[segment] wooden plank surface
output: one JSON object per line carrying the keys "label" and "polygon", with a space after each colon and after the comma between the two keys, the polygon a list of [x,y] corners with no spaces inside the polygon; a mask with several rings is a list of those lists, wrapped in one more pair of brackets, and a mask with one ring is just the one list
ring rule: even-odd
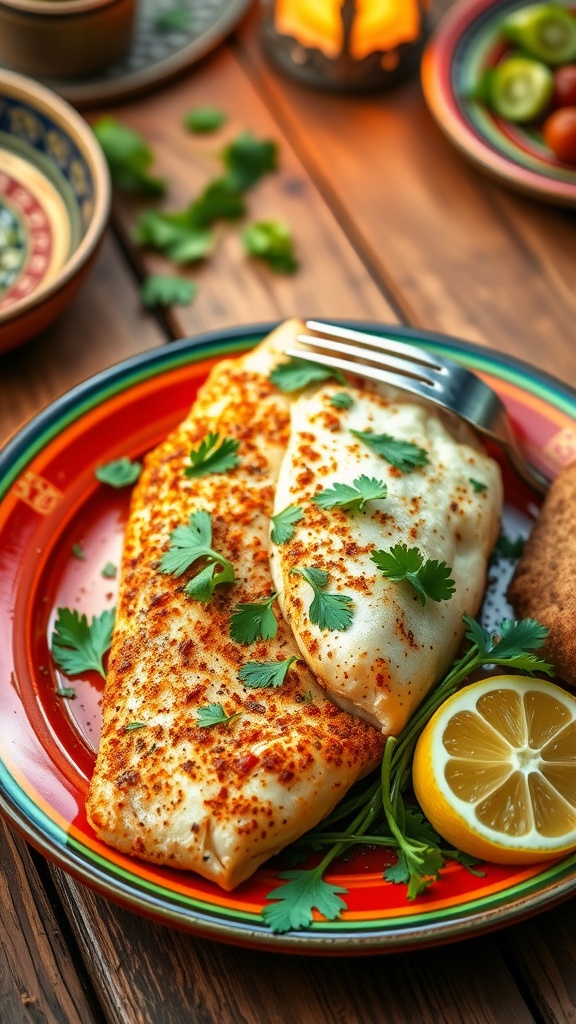
{"label": "wooden plank surface", "polygon": [[479,939],[441,949],[387,957],[343,959],[281,955],[227,947],[148,923],[85,890],[57,871],[54,876],[94,985],[99,994],[111,1024],[331,1024],[372,1024],[386,1020],[387,1024],[503,1024],[535,1024],[533,1018],[501,958],[489,940]]}

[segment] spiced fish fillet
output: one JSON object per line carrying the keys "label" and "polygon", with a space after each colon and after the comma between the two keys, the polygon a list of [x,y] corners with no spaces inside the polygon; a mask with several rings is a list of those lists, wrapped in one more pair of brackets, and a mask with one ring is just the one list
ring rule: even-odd
{"label": "spiced fish fillet", "polygon": [[[472,431],[461,422],[449,426],[433,406],[413,400],[404,393],[379,388],[377,393],[331,385],[304,394],[293,404],[291,436],[276,491],[275,511],[297,504],[304,514],[288,544],[272,548],[273,575],[285,616],[312,671],[340,705],[380,727],[385,733],[397,735],[429,689],[449,669],[463,636],[462,614],[476,615],[484,591],[488,556],[498,535],[503,489],[497,464],[484,452]],[[388,551],[396,545],[418,550],[423,560],[443,561],[449,566],[456,590],[448,600],[426,600],[424,606],[408,581],[394,582],[384,577],[370,555],[376,550]],[[302,567],[322,570],[329,575],[324,591],[349,597],[352,616],[346,629],[326,630],[313,621],[313,587],[300,573]],[[385,484],[388,496],[367,502],[364,508],[323,507],[312,500],[321,492],[349,485],[362,476]],[[426,463],[403,472],[350,431],[355,430],[369,436],[384,435],[408,446],[408,453],[425,452]],[[347,408],[331,401],[336,392],[348,391]]]}
{"label": "spiced fish fillet", "polygon": [[[278,360],[287,333],[292,339],[299,324],[287,323],[247,356],[218,363],[200,392],[188,419],[146,459],[144,471],[134,492],[125,541],[114,634],[104,697],[101,743],[87,801],[88,818],[100,838],[120,851],[157,863],[195,871],[231,890],[267,859],[321,820],[359,776],[379,761],[382,739],[372,727],[339,709],[325,694],[302,659],[293,662],[279,688],[249,689],[238,677],[246,662],[276,662],[300,655],[291,632],[279,613],[276,637],[244,645],[230,637],[230,616],[237,604],[261,601],[273,593],[269,562],[269,524],[277,476],[289,433],[289,400],[270,383],[268,373]],[[180,576],[160,572],[160,562],[170,545],[170,534],[199,509],[211,515],[213,549],[232,563],[237,583],[217,585],[208,604],[188,597],[182,588],[199,570],[195,565]],[[192,479],[185,476],[190,454],[211,432],[240,441],[238,467]],[[199,709],[218,704],[231,722],[204,728],[199,723]]]}

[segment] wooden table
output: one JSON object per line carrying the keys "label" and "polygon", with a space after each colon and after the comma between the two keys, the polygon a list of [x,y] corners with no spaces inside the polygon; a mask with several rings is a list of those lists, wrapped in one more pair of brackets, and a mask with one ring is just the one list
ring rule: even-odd
{"label": "wooden table", "polygon": [[[379,98],[345,99],[310,92],[275,76],[261,57],[255,11],[231,40],[185,78],[113,111],[118,118],[145,134],[157,157],[156,170],[171,182],[167,206],[181,209],[215,172],[214,150],[245,127],[280,142],[282,167],[249,194],[253,219],[285,218],[293,228],[302,269],[293,276],[277,275],[244,256],[236,231],[226,231],[214,256],[193,274],[200,291],[194,304],[154,316],[141,307],[137,288],[143,275],[166,265],[131,242],[131,227],[142,203],[117,197],[113,220],[98,263],[80,295],[57,325],[0,361],[0,437],[5,437],[31,415],[77,382],[125,357],[205,330],[299,314],[399,322],[451,334],[518,356],[572,383],[576,381],[576,214],[519,197],[483,177],[450,146],[430,118],[416,79]],[[570,902],[503,931],[443,948],[393,956],[348,960],[291,957],[222,946],[152,924],[107,902],[46,862],[5,825],[0,825],[0,1018],[3,1024],[26,1022],[165,1024],[293,1024],[371,1024],[375,1022],[565,1024],[576,1021],[576,901]],[[184,111],[205,104],[221,106],[230,116],[222,137],[187,135],[180,126]],[[433,8],[436,18],[449,4],[446,0]]]}

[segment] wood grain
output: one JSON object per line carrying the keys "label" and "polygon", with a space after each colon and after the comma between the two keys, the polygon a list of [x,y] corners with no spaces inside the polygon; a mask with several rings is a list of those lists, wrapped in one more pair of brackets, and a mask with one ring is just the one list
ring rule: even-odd
{"label": "wood grain", "polygon": [[296,1024],[363,1024],[384,1020],[389,1024],[473,1024],[533,1024],[533,1019],[500,957],[487,940],[476,940],[448,948],[387,957],[344,959],[288,956],[228,947],[179,933],[140,919],[85,890],[56,869],[53,873],[92,979],[111,1024]]}
{"label": "wood grain", "polygon": [[576,950],[574,939],[575,902],[571,901],[556,909],[540,915],[530,921],[506,931],[499,938],[499,947],[510,964],[515,974],[537,1008],[546,1024],[573,1024],[576,1020]]}
{"label": "wood grain", "polygon": [[69,949],[51,908],[27,846],[0,821],[0,969],[0,1018],[3,1024],[20,1024],[24,1021],[34,1024],[97,1024],[101,1019],[99,1012],[94,1014],[79,975],[79,964],[73,961]]}

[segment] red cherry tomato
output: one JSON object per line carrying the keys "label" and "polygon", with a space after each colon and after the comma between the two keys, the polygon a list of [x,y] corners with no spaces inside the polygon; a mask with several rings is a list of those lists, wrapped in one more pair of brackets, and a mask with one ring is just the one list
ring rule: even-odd
{"label": "red cherry tomato", "polygon": [[543,126],[543,134],[546,144],[561,161],[572,164],[576,164],[576,106],[559,108],[547,118]]}
{"label": "red cherry tomato", "polygon": [[554,86],[553,101],[556,107],[576,106],[576,64],[567,64],[556,69],[554,73]]}

